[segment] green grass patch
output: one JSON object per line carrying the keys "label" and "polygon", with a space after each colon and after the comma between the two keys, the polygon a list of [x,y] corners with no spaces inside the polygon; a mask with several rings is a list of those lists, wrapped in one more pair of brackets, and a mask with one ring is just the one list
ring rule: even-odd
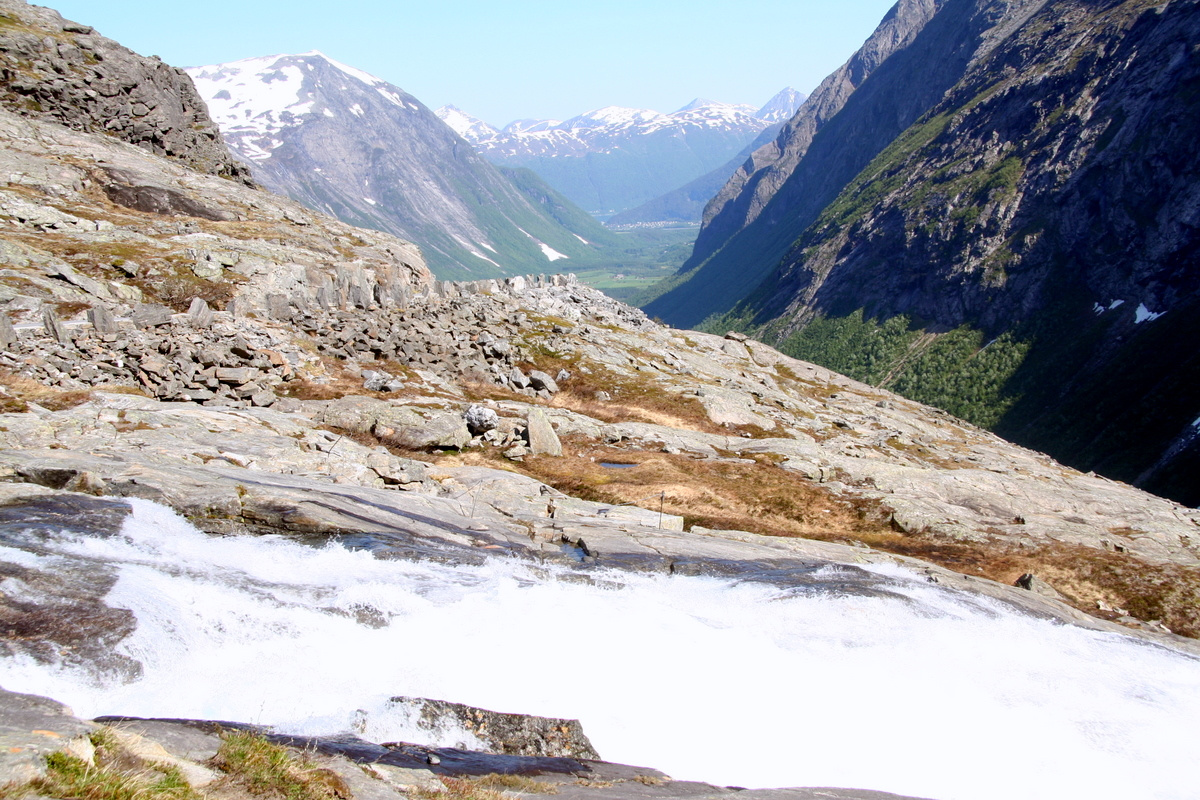
{"label": "green grass patch", "polygon": [[224,734],[222,745],[211,763],[228,774],[230,780],[254,796],[284,800],[347,800],[350,796],[349,789],[341,778],[330,770],[317,767],[293,749],[272,743],[260,736],[242,731],[235,731]]}
{"label": "green grass patch", "polygon": [[[46,757],[46,775],[31,782],[25,786],[6,790],[5,797],[21,797],[29,794],[61,800],[200,800],[200,796],[190,786],[175,766],[155,765],[139,770],[120,770],[101,765],[94,765],[74,755],[58,751]],[[98,749],[98,756],[116,747],[113,738],[104,728],[91,735],[92,742]]]}

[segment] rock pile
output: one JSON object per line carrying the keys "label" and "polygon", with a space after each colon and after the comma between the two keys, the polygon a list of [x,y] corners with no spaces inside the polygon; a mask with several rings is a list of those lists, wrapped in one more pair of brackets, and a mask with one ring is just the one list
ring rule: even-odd
{"label": "rock pile", "polygon": [[[294,320],[321,355],[353,363],[390,362],[417,370],[430,370],[449,378],[464,376],[546,400],[571,373],[560,369],[556,375],[517,366],[537,349],[571,348],[567,335],[590,324],[650,326],[644,315],[578,283],[572,274],[465,283],[441,283],[414,297],[399,293],[404,306],[371,304],[366,315],[343,293],[316,292],[320,298],[341,298],[340,307],[325,308],[298,300],[281,307],[277,316]],[[294,332],[240,316],[226,311],[214,312],[201,298],[194,298],[188,313],[175,313],[160,304],[137,304],[127,317],[117,317],[103,304],[88,309],[85,321],[62,322],[49,306],[43,309],[41,322],[14,327],[0,310],[0,365],[38,382],[68,390],[101,385],[137,386],[158,399],[239,404],[269,405],[275,401],[275,387],[296,377],[298,368],[317,361],[298,344]],[[366,389],[387,393],[402,390],[406,381],[386,371],[369,367],[360,371]]]}
{"label": "rock pile", "polygon": [[65,390],[76,390],[100,385],[136,387],[155,398],[236,406],[272,404],[276,399],[274,388],[295,376],[295,368],[309,358],[294,345],[255,326],[241,325],[226,312],[213,312],[203,300],[196,299],[189,314],[175,314],[163,306],[138,305],[129,319],[117,319],[101,305],[91,310],[89,323],[63,324],[49,308],[44,313],[41,329],[29,326],[14,328],[5,316],[0,321],[0,367],[43,384]]}

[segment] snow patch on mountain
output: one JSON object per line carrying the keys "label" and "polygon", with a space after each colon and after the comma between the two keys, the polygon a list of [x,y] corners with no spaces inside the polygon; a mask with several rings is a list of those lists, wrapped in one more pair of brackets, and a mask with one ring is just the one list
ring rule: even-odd
{"label": "snow patch on mountain", "polygon": [[[489,156],[508,157],[525,155],[547,157],[580,156],[590,153],[609,153],[620,149],[632,138],[657,134],[661,131],[677,131],[681,135],[702,130],[719,130],[741,132],[748,141],[775,121],[775,115],[786,112],[779,109],[762,118],[752,105],[722,103],[698,98],[674,112],[667,114],[652,110],[614,106],[608,106],[583,113],[565,121],[524,119],[515,121],[498,130],[454,106],[445,106],[436,113],[461,136]],[[789,89],[775,96],[769,104],[794,112],[803,96]]]}
{"label": "snow patch on mountain", "polygon": [[1148,309],[1144,303],[1140,303],[1135,311],[1135,324],[1140,324],[1149,321],[1153,321],[1162,316],[1166,312],[1153,312]]}
{"label": "snow patch on mountain", "polygon": [[301,120],[313,111],[314,103],[310,93],[305,90],[305,74],[298,63],[282,63],[288,56],[275,56],[252,58],[226,64],[187,70],[198,90],[208,105],[211,115],[225,133],[245,135],[244,156],[257,161],[268,158],[271,151],[280,145],[277,135],[286,128],[300,124]]}
{"label": "snow patch on mountain", "polygon": [[466,113],[451,104],[435,110],[435,114],[461,137],[469,141],[498,135],[499,131],[485,122]]}
{"label": "snow patch on mountain", "polygon": [[539,246],[543,253],[547,258],[551,262],[561,259],[568,259],[568,256],[555,250],[548,245],[544,243],[539,242]]}

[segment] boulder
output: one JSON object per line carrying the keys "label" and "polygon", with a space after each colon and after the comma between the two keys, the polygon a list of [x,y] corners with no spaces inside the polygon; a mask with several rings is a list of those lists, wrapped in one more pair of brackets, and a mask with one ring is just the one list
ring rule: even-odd
{"label": "boulder", "polygon": [[130,318],[137,327],[144,329],[169,324],[172,320],[172,310],[165,306],[157,304],[142,304],[136,307]]}
{"label": "boulder", "polygon": [[500,422],[497,412],[489,407],[478,405],[471,405],[464,414],[465,421],[472,434],[479,435],[495,429],[499,426]]}
{"label": "boulder", "polygon": [[545,372],[534,370],[529,373],[529,381],[534,389],[547,391],[551,393],[558,393],[559,387],[553,378]]}
{"label": "boulder", "polygon": [[526,433],[530,453],[534,455],[544,455],[561,456],[563,452],[561,443],[548,418],[544,411],[535,407],[528,412]]}
{"label": "boulder", "polygon": [[206,301],[198,297],[192,299],[188,312],[189,319],[194,326],[202,328],[207,328],[212,326],[214,318],[213,313]]}
{"label": "boulder", "polygon": [[[600,759],[599,755],[586,736],[579,720],[538,717],[530,715],[498,712],[457,703],[429,699],[398,696],[390,699],[389,706],[398,711],[406,712],[418,727],[428,732],[433,739],[444,740],[446,745],[465,747],[475,746],[484,752],[506,755]],[[463,738],[464,731],[477,741],[447,741],[453,738]]]}
{"label": "boulder", "polygon": [[460,449],[466,446],[472,438],[465,422],[459,414],[443,413],[420,425],[412,425],[399,428],[389,439],[395,443],[415,450],[440,449]]}
{"label": "boulder", "polygon": [[89,309],[87,313],[88,319],[98,334],[115,334],[120,330],[116,320],[108,308],[102,305],[98,305]]}
{"label": "boulder", "polygon": [[23,783],[45,773],[45,757],[54,752],[66,750],[87,760],[91,760],[90,743],[87,738],[95,726],[74,717],[69,707],[48,698],[0,690],[0,784]]}
{"label": "boulder", "polygon": [[425,420],[419,413],[408,407],[394,405],[385,400],[363,396],[349,396],[332,401],[317,414],[314,421],[318,423],[358,433],[374,433],[382,438],[389,435],[394,435],[395,431],[406,426],[424,424]]}
{"label": "boulder", "polygon": [[516,389],[521,390],[530,387],[530,379],[518,368],[514,367],[509,374],[508,379],[509,383]]}

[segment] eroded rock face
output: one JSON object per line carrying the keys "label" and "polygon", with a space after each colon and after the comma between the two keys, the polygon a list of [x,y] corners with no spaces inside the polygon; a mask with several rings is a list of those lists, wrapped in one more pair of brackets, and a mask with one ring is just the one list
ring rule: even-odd
{"label": "eroded rock face", "polygon": [[0,9],[4,24],[0,28],[0,103],[19,114],[47,119],[74,129],[111,135],[158,155],[177,159],[200,171],[250,183],[248,168],[234,159],[224,145],[218,129],[186,73],[155,58],[145,58],[98,34],[94,29],[64,19],[51,9],[28,5],[22,0],[1,0]]}

